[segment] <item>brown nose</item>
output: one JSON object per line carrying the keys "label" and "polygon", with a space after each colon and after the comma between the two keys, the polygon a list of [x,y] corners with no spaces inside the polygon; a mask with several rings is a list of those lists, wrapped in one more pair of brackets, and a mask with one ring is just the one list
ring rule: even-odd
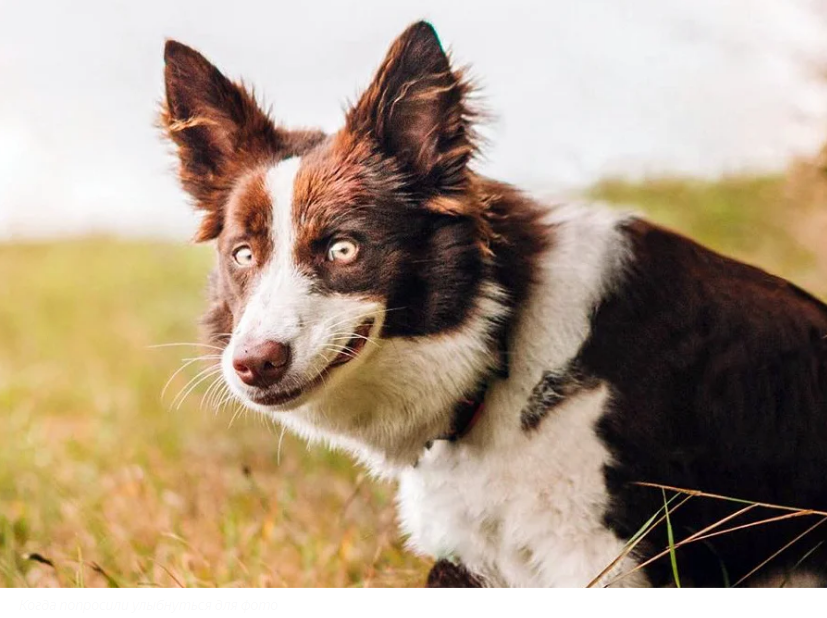
{"label": "brown nose", "polygon": [[247,385],[262,388],[268,387],[278,382],[284,375],[289,367],[291,356],[290,344],[281,343],[276,341],[264,341],[256,344],[247,344],[242,342],[236,349],[233,359],[233,367],[241,380]]}

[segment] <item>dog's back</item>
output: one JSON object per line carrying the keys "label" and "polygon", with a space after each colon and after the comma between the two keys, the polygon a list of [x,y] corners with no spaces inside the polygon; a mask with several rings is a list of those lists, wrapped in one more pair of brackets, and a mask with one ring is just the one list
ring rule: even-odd
{"label": "dog's back", "polygon": [[[655,513],[664,503],[662,492],[635,484],[641,480],[681,488],[700,488],[707,493],[791,507],[827,510],[827,306],[795,286],[760,270],[716,254],[676,234],[636,220],[626,228],[634,252],[623,285],[602,302],[593,320],[593,332],[578,358],[585,372],[612,384],[613,402],[598,429],[613,454],[613,463],[606,468],[607,486],[613,497],[605,519],[624,539],[633,536],[641,526],[641,512]],[[820,517],[799,517],[760,525],[685,545],[677,558],[696,584],[720,585],[738,580],[819,521]],[[675,511],[670,520],[678,540],[690,536],[750,505],[697,496]],[[827,538],[827,528],[817,528],[763,567],[793,565]],[[749,511],[714,529],[718,531],[790,512],[749,506]],[[667,546],[666,527],[661,525],[641,544],[640,555],[651,555]],[[799,568],[825,571],[826,547],[811,553]],[[667,577],[666,558],[653,570],[657,582]]]}

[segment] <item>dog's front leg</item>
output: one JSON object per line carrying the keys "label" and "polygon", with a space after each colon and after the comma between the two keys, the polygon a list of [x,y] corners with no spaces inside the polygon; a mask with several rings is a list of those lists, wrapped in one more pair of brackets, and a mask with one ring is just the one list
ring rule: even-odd
{"label": "dog's front leg", "polygon": [[461,564],[457,564],[445,559],[436,562],[430,571],[427,580],[426,586],[429,588],[478,588],[483,587],[482,581],[477,577],[471,573]]}

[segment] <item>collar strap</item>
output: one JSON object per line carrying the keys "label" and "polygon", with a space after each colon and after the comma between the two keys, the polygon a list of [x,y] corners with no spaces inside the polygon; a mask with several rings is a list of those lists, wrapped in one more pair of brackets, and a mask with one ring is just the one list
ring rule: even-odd
{"label": "collar strap", "polygon": [[454,443],[469,433],[481,416],[484,409],[484,399],[488,386],[486,382],[475,394],[473,397],[460,400],[454,407],[451,429],[448,433],[438,436],[435,440],[446,440]]}
{"label": "collar strap", "polygon": [[479,387],[473,395],[458,401],[454,407],[450,431],[428,442],[425,447],[430,448],[434,440],[446,440],[450,442],[455,442],[467,435],[478,421],[484,410],[484,400],[492,379],[507,379],[509,375],[509,368],[507,342],[507,330],[504,326],[497,341],[497,353],[499,357],[498,367],[485,379],[481,383]]}

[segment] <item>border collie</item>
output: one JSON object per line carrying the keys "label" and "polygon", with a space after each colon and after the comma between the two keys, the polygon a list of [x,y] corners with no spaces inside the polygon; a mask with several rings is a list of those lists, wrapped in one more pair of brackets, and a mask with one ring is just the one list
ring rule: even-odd
{"label": "border collie", "polygon": [[670,585],[677,574],[687,584],[711,586],[764,580],[820,584],[827,570],[827,528],[809,516],[778,518],[787,511],[664,490],[664,486],[776,505],[827,510],[827,306],[789,282],[722,256],[643,219],[593,205],[547,205],[473,170],[478,143],[469,82],[450,62],[430,24],[414,23],[393,43],[370,85],[347,111],[342,129],[332,134],[287,128],[275,123],[241,84],[229,80],[198,52],[174,40],[166,43],[162,126],[180,156],[180,181],[204,215],[195,239],[216,242],[217,256],[205,322],[210,339],[223,342],[222,375],[237,399],[306,438],[346,450],[378,476],[397,480],[399,521],[412,549],[438,560],[428,580],[433,585],[540,586]]}

